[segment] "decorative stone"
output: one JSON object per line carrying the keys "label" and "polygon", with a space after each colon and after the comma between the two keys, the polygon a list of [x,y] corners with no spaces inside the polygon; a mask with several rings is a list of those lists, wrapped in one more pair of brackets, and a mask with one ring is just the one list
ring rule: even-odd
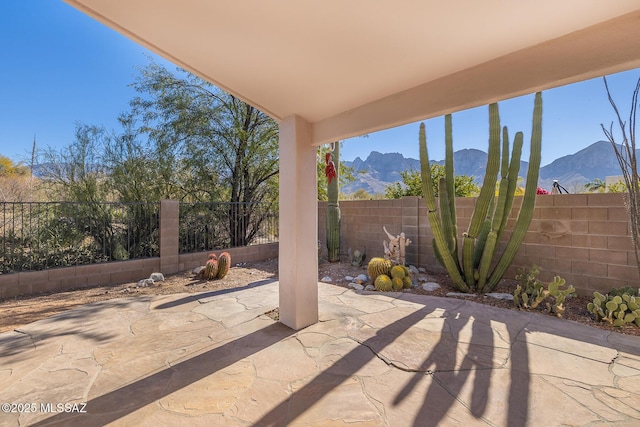
{"label": "decorative stone", "polygon": [[360,274],[353,280],[357,283],[361,283],[365,282],[369,280],[369,277],[365,274]]}
{"label": "decorative stone", "polygon": [[353,281],[354,279],[354,277],[352,276],[346,276],[343,278],[347,281]]}
{"label": "decorative stone", "polygon": [[322,282],[331,283],[332,281],[331,277],[327,276],[324,276],[320,281]]}
{"label": "decorative stone", "polygon": [[373,291],[375,290],[375,286],[370,284],[368,285],[363,289],[366,291]]}
{"label": "decorative stone", "polygon": [[160,282],[165,280],[164,276],[162,273],[158,272],[155,272],[150,275],[149,279],[153,280],[155,282]]}
{"label": "decorative stone", "polygon": [[137,287],[145,287],[150,286],[154,284],[154,281],[155,280],[147,278],[149,279],[143,279],[137,282]]}
{"label": "decorative stone", "polygon": [[354,289],[357,290],[363,290],[364,288],[364,286],[360,284],[351,282],[353,283],[349,283],[349,287]]}
{"label": "decorative stone", "polygon": [[202,272],[201,271],[205,269],[205,266],[199,266],[195,268],[194,268],[192,272],[193,274],[197,276],[198,275]]}
{"label": "decorative stone", "polygon": [[488,297],[503,300],[513,300],[514,298],[512,294],[506,293],[486,293],[485,296]]}
{"label": "decorative stone", "polygon": [[417,278],[418,281],[421,282],[427,282],[429,281],[429,277],[427,275],[423,274],[419,274]]}
{"label": "decorative stone", "polygon": [[418,271],[421,273],[426,273],[426,269],[422,267],[421,267],[417,269],[419,270]]}
{"label": "decorative stone", "polygon": [[472,298],[476,296],[476,294],[467,293],[457,292],[450,292],[445,295],[448,297],[455,297]]}
{"label": "decorative stone", "polygon": [[431,292],[436,290],[440,288],[442,286],[437,283],[433,282],[426,282],[428,283],[423,283],[422,286],[425,291]]}
{"label": "decorative stone", "polygon": [[418,268],[414,267],[416,266],[410,265],[409,268],[410,273],[413,274],[417,275],[419,272]]}

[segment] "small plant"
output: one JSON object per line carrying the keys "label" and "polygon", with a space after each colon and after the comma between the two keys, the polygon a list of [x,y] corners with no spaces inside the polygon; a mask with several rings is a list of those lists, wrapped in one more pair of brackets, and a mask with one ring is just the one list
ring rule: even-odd
{"label": "small plant", "polygon": [[214,253],[208,254],[208,259],[204,267],[199,274],[200,278],[205,280],[209,280],[220,279],[226,276],[230,268],[231,262],[231,258],[229,252],[222,252],[219,257]]}
{"label": "small plant", "polygon": [[404,265],[395,265],[391,260],[374,256],[370,261],[367,268],[368,274],[374,284],[377,291],[385,291],[407,289],[411,288],[413,284],[411,280],[409,268]]}
{"label": "small plant", "polygon": [[211,280],[216,278],[218,273],[218,262],[216,258],[214,258],[210,257],[206,262],[204,270],[202,270],[202,278],[206,280]]}
{"label": "small plant", "polygon": [[397,278],[402,279],[406,276],[405,269],[402,267],[404,266],[396,265],[392,267],[390,271],[392,278]]}
{"label": "small plant", "polygon": [[384,274],[379,274],[376,278],[374,282],[375,287],[377,291],[387,292],[392,290],[393,286],[392,280],[388,275]]}
{"label": "small plant", "polygon": [[225,277],[228,272],[230,268],[231,262],[231,255],[227,252],[222,252],[218,258],[218,270],[216,278],[221,279]]}
{"label": "small plant", "polygon": [[393,290],[398,291],[402,289],[403,289],[404,284],[403,279],[397,277],[393,277],[391,280],[392,282],[392,286]]}
{"label": "small plant", "polygon": [[407,275],[402,279],[403,281],[403,288],[406,289],[411,289],[413,285],[412,281],[409,275]]}
{"label": "small plant", "polygon": [[618,289],[612,289],[608,294],[604,295],[598,292],[594,292],[594,302],[588,303],[587,308],[589,312],[593,313],[598,321],[605,321],[615,327],[621,327],[626,325],[633,324],[640,327],[640,299],[635,289],[628,287]]}
{"label": "small plant", "polygon": [[391,272],[392,264],[390,260],[378,257],[374,257],[369,261],[367,271],[369,276],[374,284],[375,284],[377,277],[381,275],[391,276]]}
{"label": "small plant", "polygon": [[358,267],[362,266],[366,257],[366,247],[362,252],[358,250],[353,251],[349,247],[348,252],[351,265]]}
{"label": "small plant", "polygon": [[639,289],[633,288],[629,286],[628,286],[618,289],[614,288],[609,291],[608,294],[610,296],[614,296],[618,295],[621,296],[625,294],[628,294],[629,296],[633,296],[637,297],[640,296]]}
{"label": "small plant", "polygon": [[513,295],[515,304],[521,309],[535,309],[548,298],[551,297],[545,304],[548,312],[560,317],[565,313],[564,303],[567,297],[575,295],[575,288],[571,285],[564,289],[560,289],[566,284],[565,280],[558,276],[555,276],[553,281],[546,285],[541,281],[537,277],[540,272],[540,267],[533,265],[528,271],[522,268],[516,278],[519,283]]}

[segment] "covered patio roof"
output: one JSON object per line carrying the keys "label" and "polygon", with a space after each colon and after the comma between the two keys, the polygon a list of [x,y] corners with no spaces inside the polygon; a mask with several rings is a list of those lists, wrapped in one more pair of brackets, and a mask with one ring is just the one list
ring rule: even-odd
{"label": "covered patio roof", "polygon": [[233,94],[278,120],[296,114],[311,124],[312,144],[321,144],[549,88],[640,66],[640,2],[636,0],[483,0],[418,1],[344,0],[303,1],[291,0],[258,1],[196,0],[130,0],[123,2],[108,0],[65,0],[70,4],[151,50]]}
{"label": "covered patio roof", "polygon": [[279,261],[279,306],[281,322],[297,330],[318,321],[316,145],[339,140],[602,75],[640,67],[640,1],[636,0],[422,0],[387,1],[377,0],[334,0],[312,1],[288,0],[257,1],[239,0],[64,0],[71,5],[144,46],[267,113],[279,122],[280,198]]}

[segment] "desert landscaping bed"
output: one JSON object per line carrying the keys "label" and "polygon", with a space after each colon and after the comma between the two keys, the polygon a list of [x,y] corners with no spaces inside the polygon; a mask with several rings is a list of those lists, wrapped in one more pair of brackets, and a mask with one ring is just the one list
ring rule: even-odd
{"label": "desert landscaping bed", "polygon": [[[220,280],[208,281],[199,279],[190,271],[183,272],[167,276],[164,281],[148,286],[138,286],[137,282],[123,283],[117,285],[97,287],[8,299],[0,302],[0,333],[16,329],[21,326],[65,311],[77,306],[110,299],[141,295],[157,295],[183,293],[197,293],[243,287],[264,280],[277,280],[278,262],[276,258],[267,261],[245,264],[234,265],[227,276]],[[601,322],[596,322],[592,314],[587,311],[586,306],[591,298],[579,296],[567,300],[564,318],[570,321],[574,321],[618,333],[640,336],[640,328],[633,326],[615,328]],[[421,272],[413,277],[414,287],[403,291],[417,294],[444,297],[455,290],[447,274]],[[350,282],[345,277],[355,277],[366,272],[366,268],[353,266],[347,262],[329,263],[319,264],[319,280],[329,278],[331,283],[337,286],[348,287]],[[463,298],[479,303],[507,309],[518,310],[512,301],[471,294],[466,296],[456,296],[452,298]],[[503,280],[495,291],[499,293],[512,293],[516,286],[516,282],[512,280]],[[425,291],[421,285],[426,282],[434,282],[440,284],[440,288],[430,291]],[[541,310],[541,315],[547,315]]]}

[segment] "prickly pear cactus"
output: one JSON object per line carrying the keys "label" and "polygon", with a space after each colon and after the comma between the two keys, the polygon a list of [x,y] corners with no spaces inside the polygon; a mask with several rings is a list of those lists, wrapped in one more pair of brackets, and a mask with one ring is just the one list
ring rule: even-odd
{"label": "prickly pear cactus", "polygon": [[383,275],[391,276],[391,271],[392,265],[391,261],[383,258],[378,257],[374,257],[369,261],[367,270],[370,278],[375,283],[376,279],[379,275]]}
{"label": "prickly pear cactus", "polygon": [[391,278],[387,275],[385,274],[381,274],[376,277],[374,284],[377,291],[388,292],[392,290],[393,286]]}
{"label": "prickly pear cactus", "polygon": [[565,288],[562,288],[566,283],[564,279],[556,275],[553,281],[546,285],[536,278],[541,269],[534,265],[530,270],[522,269],[515,278],[520,282],[513,293],[514,299],[514,303],[521,309],[536,309],[541,303],[545,301],[547,311],[559,317],[563,316],[565,310],[564,303],[567,297],[575,295],[575,288],[571,285]]}
{"label": "prickly pear cactus", "polygon": [[604,321],[615,327],[621,327],[626,325],[633,324],[640,327],[640,297],[621,291],[613,290],[610,294],[604,295],[598,292],[594,292],[594,300],[586,306],[588,311],[594,314],[597,321]]}
{"label": "prickly pear cactus", "polygon": [[220,279],[226,276],[230,268],[231,262],[231,257],[229,253],[227,252],[222,252],[218,258],[218,272],[216,278]]}

